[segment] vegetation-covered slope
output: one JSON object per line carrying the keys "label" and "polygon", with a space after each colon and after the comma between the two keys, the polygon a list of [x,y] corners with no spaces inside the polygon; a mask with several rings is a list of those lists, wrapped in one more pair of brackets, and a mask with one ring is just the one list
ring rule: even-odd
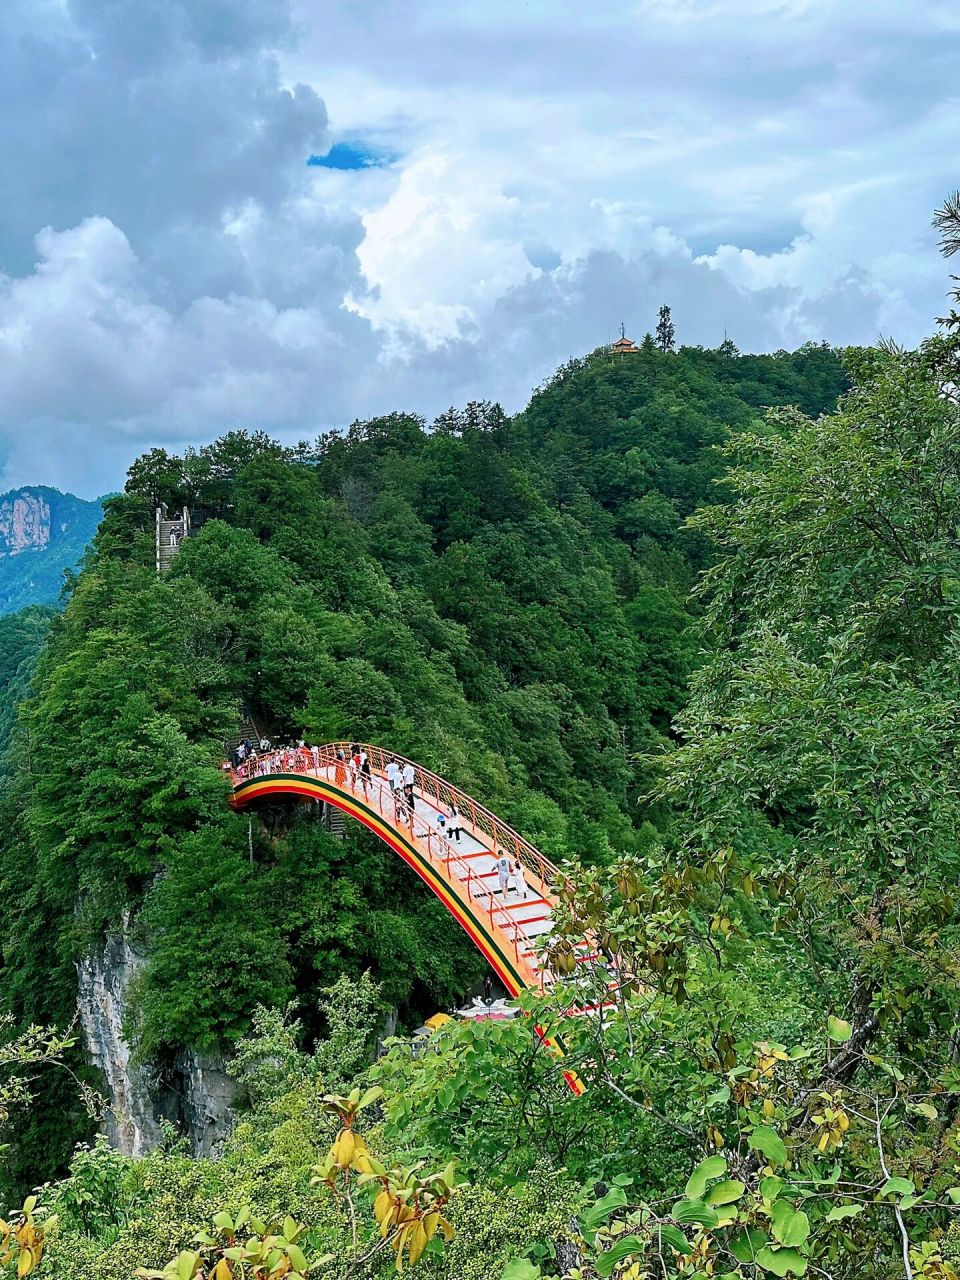
{"label": "vegetation-covered slope", "polygon": [[31,605],[17,612],[0,618],[0,754],[4,753],[9,746],[19,704],[27,694],[37,660],[46,640],[50,625],[57,612],[52,607],[44,605]]}

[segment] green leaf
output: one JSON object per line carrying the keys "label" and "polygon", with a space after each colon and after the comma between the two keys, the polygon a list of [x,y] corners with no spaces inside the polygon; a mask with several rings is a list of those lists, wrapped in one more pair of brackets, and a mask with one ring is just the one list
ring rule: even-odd
{"label": "green leaf", "polygon": [[227,1232],[232,1232],[234,1228],[234,1223],[229,1213],[222,1211],[212,1217],[213,1224],[221,1230]]}
{"label": "green leaf", "polygon": [[676,1202],[671,1211],[671,1216],[677,1221],[683,1223],[697,1223],[710,1228],[715,1227],[719,1221],[719,1216],[715,1210],[700,1199],[687,1199]]}
{"label": "green leaf", "polygon": [[901,1177],[894,1176],[888,1179],[880,1189],[879,1195],[909,1195],[915,1192],[915,1185],[911,1180]]}
{"label": "green leaf", "polygon": [[745,1191],[745,1184],[739,1180],[731,1179],[719,1183],[710,1188],[706,1197],[706,1202],[712,1206],[729,1204],[738,1200]]}
{"label": "green leaf", "polygon": [[659,1227],[659,1232],[662,1240],[682,1254],[687,1256],[693,1252],[693,1247],[679,1229],[668,1224],[664,1224]]}
{"label": "green leaf", "polygon": [[803,1276],[807,1269],[808,1262],[798,1250],[791,1248],[783,1248],[776,1250],[765,1246],[757,1255],[756,1261],[759,1266],[779,1277],[784,1277],[789,1274]]}
{"label": "green leaf", "polygon": [[770,1175],[761,1180],[759,1186],[760,1192],[764,1199],[771,1201],[775,1201],[783,1187],[784,1180],[774,1175]]}
{"label": "green leaf", "polygon": [[759,1230],[749,1226],[732,1238],[729,1243],[729,1250],[740,1263],[749,1263],[754,1261],[759,1253],[767,1244],[767,1237]]}
{"label": "green leaf", "polygon": [[782,1245],[794,1247],[803,1245],[809,1236],[810,1229],[809,1220],[805,1212],[795,1210],[787,1200],[779,1200],[774,1204],[771,1217],[773,1234]]}
{"label": "green leaf", "polygon": [[763,1154],[771,1163],[784,1164],[787,1160],[787,1150],[781,1138],[773,1129],[766,1127],[759,1127],[748,1135],[748,1144],[750,1148]]}
{"label": "green leaf", "polygon": [[[641,1253],[645,1247],[644,1243],[635,1234],[617,1239],[613,1247],[598,1257],[595,1263],[595,1268],[599,1276],[604,1280],[611,1275],[619,1263],[635,1253]],[[539,1276],[539,1267],[536,1272]]]}
{"label": "green leaf", "polygon": [[685,1188],[685,1196],[695,1199],[702,1198],[709,1181],[722,1175],[726,1172],[727,1166],[726,1158],[720,1155],[713,1155],[706,1158],[699,1163],[690,1176]]}
{"label": "green leaf", "polygon": [[908,1106],[908,1110],[913,1113],[923,1116],[928,1119],[935,1120],[938,1118],[938,1111],[932,1104],[926,1103],[917,1103]]}
{"label": "green leaf", "polygon": [[844,1043],[850,1040],[852,1033],[852,1026],[849,1022],[831,1015],[827,1021],[827,1029],[830,1039],[838,1043]]}
{"label": "green leaf", "polygon": [[704,1105],[708,1108],[716,1105],[723,1104],[729,1101],[731,1094],[729,1086],[723,1086],[707,1097]]}
{"label": "green leaf", "polygon": [[826,1216],[825,1221],[829,1222],[842,1220],[856,1216],[864,1211],[865,1206],[861,1204],[848,1204],[836,1206],[830,1210]]}
{"label": "green leaf", "polygon": [[201,1261],[200,1254],[191,1252],[185,1251],[179,1254],[176,1260],[176,1273],[177,1280],[192,1280]]}
{"label": "green leaf", "polygon": [[946,1194],[954,1204],[960,1204],[960,1187],[952,1187],[947,1189]]}
{"label": "green leaf", "polygon": [[621,1187],[613,1187],[582,1216],[581,1222],[585,1233],[593,1234],[606,1220],[615,1209],[623,1207],[628,1203],[626,1194]]}
{"label": "green leaf", "polygon": [[295,1269],[302,1272],[307,1270],[308,1265],[306,1257],[297,1245],[293,1244],[288,1244],[287,1251],[289,1258]]}
{"label": "green leaf", "polygon": [[528,1259],[513,1259],[503,1270],[501,1280],[538,1280],[541,1275],[541,1270],[539,1266],[534,1264]]}

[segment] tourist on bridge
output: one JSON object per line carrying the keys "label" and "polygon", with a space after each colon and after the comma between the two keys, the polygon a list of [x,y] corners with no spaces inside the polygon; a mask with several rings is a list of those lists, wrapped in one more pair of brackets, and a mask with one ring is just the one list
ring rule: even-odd
{"label": "tourist on bridge", "polygon": [[499,886],[498,891],[504,899],[507,893],[512,870],[511,863],[505,851],[501,850],[496,865]]}
{"label": "tourist on bridge", "polygon": [[521,862],[517,860],[514,865],[514,889],[517,897],[527,900],[528,890],[525,878],[525,870]]}
{"label": "tourist on bridge", "polygon": [[361,751],[358,744],[352,743],[350,749],[351,773],[351,783],[354,787],[357,782],[362,762]]}
{"label": "tourist on bridge", "polygon": [[372,772],[369,757],[365,751],[361,751],[360,756],[360,763],[359,774],[365,797],[367,794],[369,785],[372,781]]}
{"label": "tourist on bridge", "polygon": [[385,772],[386,776],[391,792],[396,793],[402,785],[402,777],[400,767],[395,759],[391,758],[387,764]]}
{"label": "tourist on bridge", "polygon": [[407,762],[404,766],[402,772],[402,780],[405,793],[412,809],[413,807],[413,794],[415,782],[415,769],[412,763]]}
{"label": "tourist on bridge", "polygon": [[452,803],[449,816],[446,821],[446,831],[449,839],[456,840],[459,844],[461,833],[461,819],[456,807]]}
{"label": "tourist on bridge", "polygon": [[313,770],[315,773],[319,773],[320,763],[320,751],[319,746],[313,745],[310,749],[310,754],[313,766]]}
{"label": "tourist on bridge", "polygon": [[334,770],[334,782],[337,787],[344,787],[346,780],[346,764],[342,750],[337,749]]}

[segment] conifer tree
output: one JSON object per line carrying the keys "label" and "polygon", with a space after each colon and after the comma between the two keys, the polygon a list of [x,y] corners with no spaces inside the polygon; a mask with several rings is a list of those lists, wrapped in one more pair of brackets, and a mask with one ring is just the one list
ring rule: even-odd
{"label": "conifer tree", "polygon": [[675,329],[671,317],[671,312],[669,306],[665,304],[659,308],[658,321],[656,331],[656,343],[661,351],[666,352],[674,350],[675,344]]}

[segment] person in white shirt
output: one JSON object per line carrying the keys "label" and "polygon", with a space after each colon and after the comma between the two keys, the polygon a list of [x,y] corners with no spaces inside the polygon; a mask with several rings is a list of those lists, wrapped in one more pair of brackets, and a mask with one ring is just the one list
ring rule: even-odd
{"label": "person in white shirt", "polygon": [[507,892],[512,869],[510,861],[505,852],[501,851],[500,855],[496,863],[496,868],[498,876],[499,891],[502,897],[506,897]]}
{"label": "person in white shirt", "polygon": [[396,761],[392,759],[388,763],[385,770],[387,781],[391,791],[395,793],[399,788],[401,780],[400,769]]}
{"label": "person in white shirt", "polygon": [[402,775],[402,781],[408,802],[413,802],[413,793],[415,781],[415,767],[409,762],[403,766]]}
{"label": "person in white shirt", "polygon": [[459,815],[455,806],[451,805],[450,813],[446,821],[446,830],[449,839],[456,840],[459,844],[461,832],[461,820]]}
{"label": "person in white shirt", "polygon": [[525,876],[525,870],[521,862],[517,860],[514,865],[514,888],[516,895],[526,901],[528,891]]}

